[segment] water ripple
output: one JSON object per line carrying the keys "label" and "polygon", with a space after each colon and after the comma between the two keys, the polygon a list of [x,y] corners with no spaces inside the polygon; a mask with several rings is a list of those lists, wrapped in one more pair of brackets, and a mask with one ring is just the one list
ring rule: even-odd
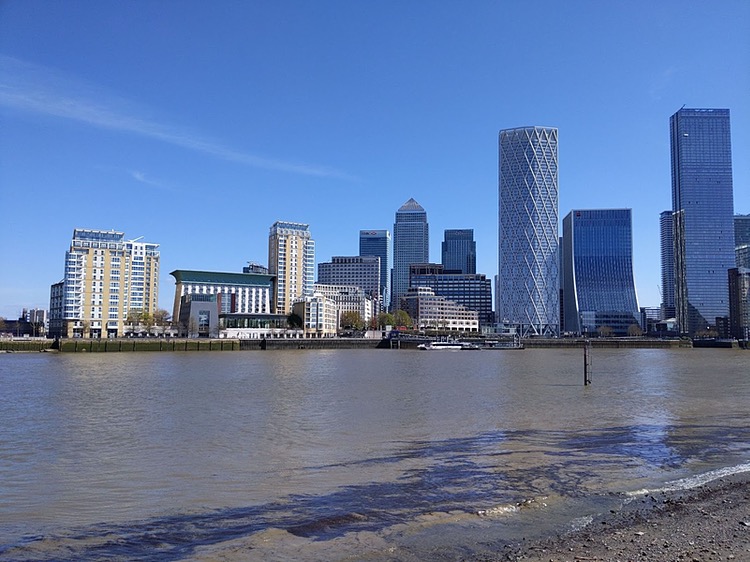
{"label": "water ripple", "polygon": [[[198,547],[216,544],[273,528],[283,529],[293,535],[317,541],[325,541],[356,531],[377,531],[437,511],[476,512],[482,506],[510,505],[552,490],[566,498],[601,492],[587,488],[592,482],[622,470],[623,463],[677,466],[689,459],[702,455],[701,445],[711,441],[718,453],[736,441],[750,442],[750,427],[697,426],[649,426],[592,429],[584,433],[553,431],[498,431],[465,438],[403,443],[394,455],[369,458],[347,464],[354,471],[359,465],[408,462],[416,457],[427,464],[422,468],[406,468],[397,480],[342,487],[328,494],[312,495],[291,495],[279,501],[251,506],[175,514],[122,524],[98,524],[49,535],[28,535],[14,543],[0,546],[0,560],[178,560],[190,555]],[[320,471],[331,466],[311,465],[305,470]]]}

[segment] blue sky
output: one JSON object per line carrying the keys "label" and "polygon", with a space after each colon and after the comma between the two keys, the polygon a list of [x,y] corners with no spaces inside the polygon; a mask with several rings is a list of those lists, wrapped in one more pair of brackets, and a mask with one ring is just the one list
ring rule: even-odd
{"label": "blue sky", "polygon": [[750,213],[750,2],[618,1],[279,1],[76,1],[0,0],[0,207],[3,227],[0,248],[0,316],[15,319],[23,307],[48,308],[49,286],[62,278],[65,253],[74,228],[116,229],[161,245],[160,305],[170,311],[174,293],[173,269],[239,271],[248,260],[266,264],[268,229],[276,219],[308,223],[317,246],[317,263],[338,255],[357,255],[359,229],[392,229],[395,211],[412,196],[426,209],[430,226],[431,260],[438,262],[444,229],[473,227],[478,246],[477,271],[494,277],[497,270],[497,136],[500,129],[531,125],[559,128],[560,219],[573,208],[633,208],[634,266],[640,306],[660,304],[659,213],[671,207],[668,119],[681,106],[731,109],[736,213]]}

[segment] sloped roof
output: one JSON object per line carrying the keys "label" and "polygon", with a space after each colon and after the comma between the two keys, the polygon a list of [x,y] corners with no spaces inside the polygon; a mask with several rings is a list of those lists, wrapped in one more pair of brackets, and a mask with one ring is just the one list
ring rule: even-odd
{"label": "sloped roof", "polygon": [[424,208],[420,205],[411,197],[407,202],[402,205],[398,210],[398,212],[425,212]]}

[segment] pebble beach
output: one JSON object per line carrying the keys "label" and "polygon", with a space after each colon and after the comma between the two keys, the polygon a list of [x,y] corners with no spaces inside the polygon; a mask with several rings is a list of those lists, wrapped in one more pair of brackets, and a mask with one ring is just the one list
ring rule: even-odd
{"label": "pebble beach", "polygon": [[613,562],[653,562],[682,561],[695,562],[732,560],[745,562],[750,561],[750,474],[743,474],[720,479],[689,490],[645,494],[631,502],[625,509],[611,513],[574,532],[534,543],[509,546],[507,551],[495,558],[481,558],[474,562],[518,561],[533,562],[571,562],[590,561]]}

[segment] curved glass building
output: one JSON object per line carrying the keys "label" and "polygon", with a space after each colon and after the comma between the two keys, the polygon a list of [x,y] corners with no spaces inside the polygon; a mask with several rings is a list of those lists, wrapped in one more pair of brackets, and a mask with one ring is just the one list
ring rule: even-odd
{"label": "curved glass building", "polygon": [[632,214],[630,209],[605,209],[601,210],[573,210],[563,220],[563,285],[565,320],[565,331],[578,334],[628,335],[631,326],[637,325],[638,309],[632,263]]}
{"label": "curved glass building", "polygon": [[499,224],[497,302],[497,317],[499,322],[516,326],[521,336],[556,336],[559,332],[558,205],[558,132],[556,128],[536,127],[513,128],[499,132]]}

